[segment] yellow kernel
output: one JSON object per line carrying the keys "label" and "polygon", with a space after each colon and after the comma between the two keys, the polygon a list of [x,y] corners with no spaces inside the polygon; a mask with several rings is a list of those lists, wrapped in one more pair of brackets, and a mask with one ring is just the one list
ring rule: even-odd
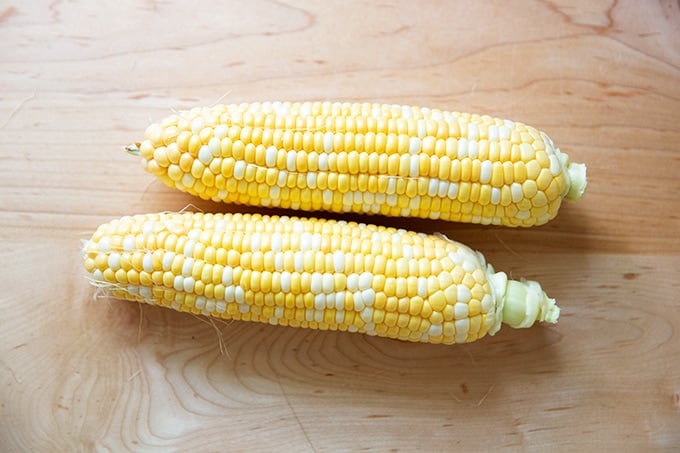
{"label": "yellow kernel", "polygon": [[553,178],[549,168],[543,168],[540,172],[538,177],[536,178],[536,182],[539,190],[543,191],[548,187],[553,180]]}

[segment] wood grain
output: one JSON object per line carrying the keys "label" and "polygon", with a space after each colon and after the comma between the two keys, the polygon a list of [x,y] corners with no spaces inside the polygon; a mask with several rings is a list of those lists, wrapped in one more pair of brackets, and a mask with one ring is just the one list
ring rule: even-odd
{"label": "wood grain", "polygon": [[[111,3],[57,2],[5,2],[0,10],[0,258],[9,288],[0,295],[0,450],[5,451],[405,451],[486,450],[635,451],[670,450],[680,444],[680,311],[679,168],[680,162],[680,5],[675,1],[504,1],[456,2],[279,1],[223,2],[122,1]],[[566,204],[555,222],[528,231],[414,220],[356,217],[366,221],[445,233],[478,249],[500,270],[540,281],[563,308],[559,325],[519,331],[508,329],[470,345],[452,347],[412,344],[345,333],[318,332],[242,323],[221,324],[163,309],[95,298],[81,268],[80,243],[100,223],[123,214],[181,209],[190,204],[207,211],[255,210],[198,201],[156,183],[121,147],[139,138],[147,123],[177,109],[212,103],[277,99],[343,99],[415,104],[508,117],[543,128],[574,160],[588,163],[589,189],[582,201]]]}

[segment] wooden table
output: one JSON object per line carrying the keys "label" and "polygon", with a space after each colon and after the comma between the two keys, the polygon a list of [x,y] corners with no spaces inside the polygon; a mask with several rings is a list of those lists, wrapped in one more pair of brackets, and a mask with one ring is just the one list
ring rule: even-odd
{"label": "wooden table", "polygon": [[[680,156],[680,8],[677,2],[597,1],[362,2],[212,1],[23,2],[8,0],[0,8],[0,147],[0,256],[6,286],[0,297],[0,450],[5,451],[306,451],[477,451],[481,450],[638,451],[662,450],[680,446],[680,249],[679,231]],[[202,319],[168,310],[119,301],[95,300],[83,272],[80,245],[100,223],[125,214],[181,209],[190,204],[210,212],[240,208],[196,201],[155,181],[121,147],[139,138],[147,124],[175,110],[224,101],[321,99],[402,103],[489,114],[522,121],[545,130],[573,160],[588,163],[589,188],[583,200],[565,205],[556,220],[542,227],[522,230],[374,217],[370,221],[447,234],[483,252],[491,263],[513,275],[539,280],[563,308],[559,325],[505,330],[463,347],[412,344],[354,334],[310,331],[237,322],[215,328]]]}

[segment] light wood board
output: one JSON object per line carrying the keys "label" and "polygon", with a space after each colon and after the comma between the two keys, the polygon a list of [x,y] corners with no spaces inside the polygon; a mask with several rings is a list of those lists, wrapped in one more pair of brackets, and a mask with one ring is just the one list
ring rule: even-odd
{"label": "light wood board", "polygon": [[[0,451],[496,451],[636,451],[669,450],[680,445],[680,218],[680,7],[676,1],[436,1],[414,2],[215,1],[9,2],[0,4],[0,256],[5,282],[0,301]],[[190,204],[207,211],[255,210],[197,201],[154,180],[121,147],[140,138],[147,124],[177,110],[221,102],[310,99],[388,102],[488,114],[525,122],[546,131],[573,160],[588,164],[589,189],[582,200],[564,205],[557,219],[541,228],[518,230],[432,221],[350,217],[429,232],[442,232],[483,252],[498,270],[539,281],[563,309],[559,324],[519,331],[508,328],[472,344],[456,346],[413,344],[346,333],[319,332],[237,322],[211,325],[204,319],[159,308],[95,299],[82,270],[80,243],[101,223],[126,214],[182,209]]]}

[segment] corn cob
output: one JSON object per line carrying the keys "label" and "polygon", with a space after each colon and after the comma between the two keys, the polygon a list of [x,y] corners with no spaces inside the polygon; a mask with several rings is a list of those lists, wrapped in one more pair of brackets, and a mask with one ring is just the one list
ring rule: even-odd
{"label": "corn cob", "polygon": [[199,108],[173,115],[147,128],[144,140],[126,148],[130,153],[141,155],[144,168],[170,186],[205,199],[258,206],[289,208],[310,211],[352,212],[514,226],[542,225],[555,217],[563,199],[576,200],[583,194],[586,184],[584,164],[572,164],[546,134],[522,123],[483,116],[399,105],[319,102],[267,102]]}
{"label": "corn cob", "polygon": [[514,327],[529,327],[537,320],[556,323],[560,310],[536,282],[508,280],[507,275],[486,264],[483,256],[465,246],[442,237],[386,227],[342,221],[247,214],[209,214],[185,212],[127,216],[101,225],[83,247],[84,265],[92,282],[106,294],[117,298],[164,306],[180,311],[229,319],[256,321],[278,325],[356,332],[410,341],[448,344],[470,342],[498,331],[502,322]]}

